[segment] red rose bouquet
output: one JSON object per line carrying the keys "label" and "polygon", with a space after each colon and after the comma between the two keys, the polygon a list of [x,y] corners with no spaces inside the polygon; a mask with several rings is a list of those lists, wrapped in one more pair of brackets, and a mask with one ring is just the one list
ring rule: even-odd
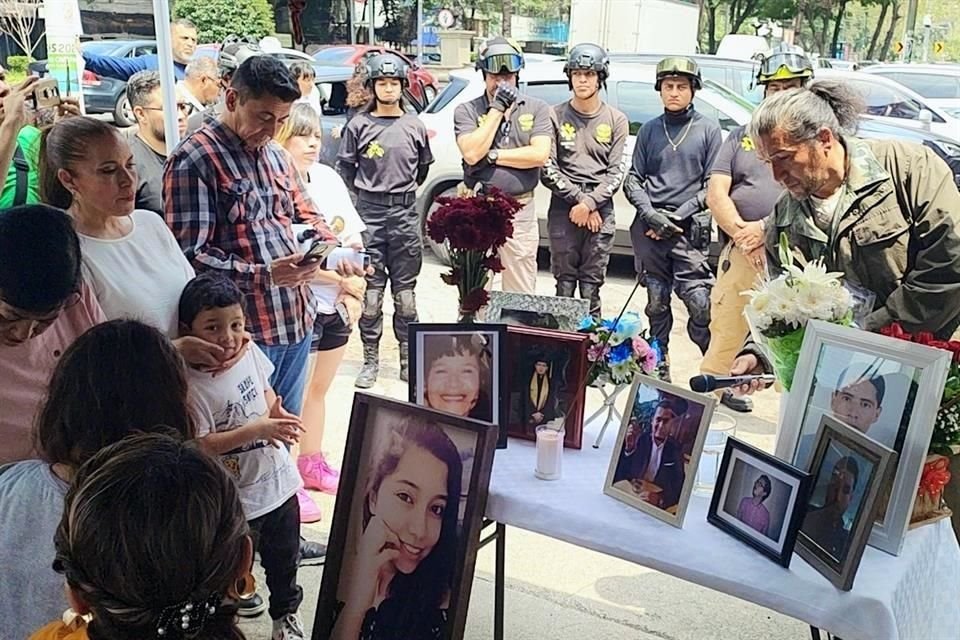
{"label": "red rose bouquet", "polygon": [[513,218],[523,205],[514,198],[492,187],[488,192],[468,197],[438,198],[437,202],[441,205],[432,215],[427,224],[427,232],[430,238],[439,243],[446,242],[450,252],[451,270],[441,276],[444,282],[458,287],[460,321],[473,322],[477,312],[489,301],[486,289],[489,274],[502,271],[502,265],[497,255],[499,250],[513,234]]}

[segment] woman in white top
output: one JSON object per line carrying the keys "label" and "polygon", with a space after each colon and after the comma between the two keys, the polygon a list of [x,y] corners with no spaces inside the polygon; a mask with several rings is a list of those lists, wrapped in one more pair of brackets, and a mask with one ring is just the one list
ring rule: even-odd
{"label": "woman in white top", "polygon": [[[312,286],[319,307],[311,349],[314,353],[314,364],[303,407],[302,419],[305,430],[300,439],[300,450],[297,463],[306,488],[336,495],[340,473],[328,463],[321,451],[325,417],[325,396],[342,361],[353,325],[359,317],[365,286],[363,277],[343,278],[333,271],[320,271],[316,282]],[[362,233],[365,227],[352,203],[347,189],[341,178],[332,168],[317,162],[322,134],[319,114],[306,104],[294,104],[288,119],[277,135],[277,140],[289,153],[307,185],[309,195],[322,211],[327,224],[336,234],[342,246],[362,249]],[[311,522],[321,519],[320,510],[306,493],[301,493],[301,522]]]}
{"label": "woman in white top", "polygon": [[84,280],[92,287],[107,319],[132,318],[155,327],[172,339],[186,361],[209,370],[219,370],[229,363],[222,363],[223,348],[195,337],[177,338],[177,306],[183,286],[196,275],[162,218],[152,211],[133,209],[138,181],[135,163],[128,143],[114,126],[88,117],[75,117],[60,121],[44,135],[41,152],[41,194],[44,202],[67,210],[73,219],[80,239]]}
{"label": "woman in white top", "polygon": [[320,99],[320,93],[315,83],[316,79],[315,71],[309,62],[300,60],[295,62],[290,65],[290,70],[296,78],[301,92],[301,97],[295,102],[298,104],[308,104],[314,109],[318,116],[322,113],[322,105]]}

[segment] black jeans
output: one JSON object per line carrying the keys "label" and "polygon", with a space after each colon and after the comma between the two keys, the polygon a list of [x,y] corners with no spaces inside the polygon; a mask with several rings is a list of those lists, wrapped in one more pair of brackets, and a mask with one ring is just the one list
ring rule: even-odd
{"label": "black jeans", "polygon": [[255,550],[260,552],[262,566],[266,575],[266,582],[270,593],[269,602],[269,614],[272,620],[278,620],[289,614],[297,612],[303,598],[302,588],[297,584],[297,574],[299,562],[300,534],[300,515],[297,497],[295,494],[278,508],[249,522]]}

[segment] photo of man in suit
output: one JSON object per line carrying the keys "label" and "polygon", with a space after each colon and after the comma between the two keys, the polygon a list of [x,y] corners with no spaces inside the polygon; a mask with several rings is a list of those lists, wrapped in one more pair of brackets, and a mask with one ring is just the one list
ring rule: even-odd
{"label": "photo of man in suit", "polygon": [[674,437],[677,429],[688,408],[686,400],[661,392],[651,419],[646,427],[638,421],[631,422],[628,427],[620,459],[614,474],[613,483],[628,479],[634,492],[644,501],[665,511],[678,504],[685,477],[682,449]]}

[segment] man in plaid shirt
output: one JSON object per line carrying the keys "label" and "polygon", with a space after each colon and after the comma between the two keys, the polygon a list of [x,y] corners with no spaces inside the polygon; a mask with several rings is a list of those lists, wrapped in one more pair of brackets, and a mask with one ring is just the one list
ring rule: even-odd
{"label": "man in plaid shirt", "polygon": [[[248,330],[276,368],[270,381],[288,411],[300,415],[316,307],[308,284],[314,279],[320,264],[297,265],[301,258],[291,225],[293,221],[313,223],[323,239],[336,240],[308,197],[298,174],[281,147],[271,140],[288,115],[292,104],[301,95],[296,81],[283,63],[270,56],[254,56],[238,67],[225,94],[225,110],[220,120],[198,130],[170,155],[164,172],[164,218],[197,271],[218,270],[230,275],[247,297]],[[346,260],[337,267],[347,275],[362,275]]]}

